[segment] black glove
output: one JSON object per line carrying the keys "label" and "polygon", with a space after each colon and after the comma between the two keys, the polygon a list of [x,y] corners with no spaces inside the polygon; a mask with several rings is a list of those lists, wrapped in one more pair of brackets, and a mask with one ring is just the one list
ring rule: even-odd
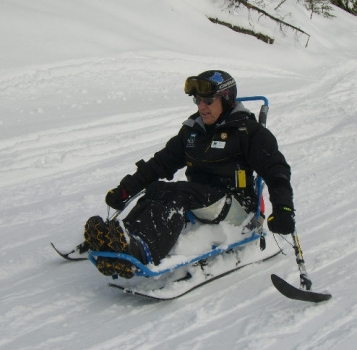
{"label": "black glove", "polygon": [[290,234],[295,231],[295,227],[294,210],[288,207],[284,206],[273,206],[273,210],[272,214],[268,217],[267,222],[269,230],[274,233],[283,234]]}
{"label": "black glove", "polygon": [[106,196],[105,201],[107,205],[114,209],[119,210],[123,210],[125,206],[125,202],[129,199],[129,195],[127,191],[121,186],[118,186],[118,187],[109,191]]}

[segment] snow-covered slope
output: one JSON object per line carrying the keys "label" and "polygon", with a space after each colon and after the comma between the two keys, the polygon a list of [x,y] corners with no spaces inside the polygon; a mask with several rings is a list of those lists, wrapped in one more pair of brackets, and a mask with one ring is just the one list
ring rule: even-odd
{"label": "snow-covered slope", "polygon": [[[356,155],[357,19],[337,9],[335,21],[315,16],[311,22],[302,5],[288,0],[293,23],[312,35],[308,47],[276,32],[276,43],[271,45],[211,23],[203,14],[212,11],[208,1],[156,0],[107,1],[91,0],[3,0],[0,13],[0,179],[1,216],[0,221],[0,349],[270,349],[353,349],[357,338],[357,247],[355,229]],[[116,186],[122,177],[135,169],[134,163],[141,158],[147,159],[161,147],[195,108],[182,89],[185,78],[211,68],[227,70],[237,79],[239,95],[265,95],[271,103],[268,126],[276,135],[293,171],[297,226],[308,270],[315,290],[328,289],[334,296],[328,303],[315,305],[292,301],[281,296],[270,283],[270,273],[276,273],[295,285],[299,284],[294,254],[287,243],[279,239],[287,254],[263,264],[252,266],[203,287],[176,301],[159,303],[124,295],[107,287],[109,279],[99,274],[91,264],[62,262],[48,244],[53,241],[63,248],[70,248],[81,242],[83,226],[89,215],[107,215],[104,199],[107,190]],[[181,171],[176,179],[184,178]]]}

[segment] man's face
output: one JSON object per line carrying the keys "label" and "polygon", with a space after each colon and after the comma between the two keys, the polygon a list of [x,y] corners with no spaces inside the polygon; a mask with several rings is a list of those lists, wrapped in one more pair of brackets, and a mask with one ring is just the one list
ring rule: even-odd
{"label": "man's face", "polygon": [[207,98],[201,98],[198,95],[196,98],[197,103],[199,99],[200,99],[199,103],[197,104],[198,108],[198,111],[203,120],[204,124],[209,125],[213,125],[218,119],[222,113],[223,112],[223,108],[222,104],[221,97],[217,96],[210,98],[213,102],[210,104],[207,103],[207,101],[212,102]]}

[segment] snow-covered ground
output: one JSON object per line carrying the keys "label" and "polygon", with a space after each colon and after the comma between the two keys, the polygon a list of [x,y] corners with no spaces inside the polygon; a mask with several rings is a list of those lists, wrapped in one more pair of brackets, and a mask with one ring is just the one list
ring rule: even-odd
{"label": "snow-covered ground", "polygon": [[[2,0],[0,15],[0,200],[1,206],[0,229],[0,349],[196,349],[354,349],[357,338],[357,241],[355,229],[356,219],[357,101],[357,18],[336,9],[337,20],[329,20],[315,15],[312,21],[302,5],[290,0],[286,6],[293,16],[286,19],[310,34],[309,46],[305,48],[305,37],[295,43],[292,32],[283,38],[274,27],[276,42],[270,45],[209,22],[203,14],[213,12],[207,0],[106,0]],[[276,273],[295,285],[299,285],[298,272],[293,251],[286,242],[279,239],[287,254],[262,264],[248,267],[171,302],[156,302],[125,295],[106,286],[110,279],[99,274],[89,262],[67,263],[57,256],[48,243],[52,241],[62,248],[71,248],[82,241],[83,224],[93,214],[107,215],[104,197],[107,191],[116,186],[122,177],[135,169],[134,163],[141,158],[147,159],[164,145],[166,140],[177,132],[181,124],[196,108],[183,91],[185,77],[213,68],[226,70],[237,79],[239,96],[264,95],[270,100],[269,127],[277,137],[281,148],[292,166],[295,197],[297,228],[309,273],[316,291],[328,290],[334,295],[330,301],[317,305],[289,300],[280,295],[270,283],[270,273]],[[184,178],[181,171],[176,179]]]}

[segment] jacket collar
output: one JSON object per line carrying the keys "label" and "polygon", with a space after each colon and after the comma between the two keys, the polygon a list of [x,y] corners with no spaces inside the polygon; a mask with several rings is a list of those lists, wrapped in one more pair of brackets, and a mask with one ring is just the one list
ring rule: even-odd
{"label": "jacket collar", "polygon": [[[218,128],[225,125],[228,126],[235,126],[236,122],[247,119],[251,112],[244,107],[242,103],[237,101],[232,111],[226,115],[221,115],[215,127]],[[184,125],[196,129],[203,131],[206,131],[205,125],[203,121],[197,110],[197,112],[190,116],[183,124]]]}

